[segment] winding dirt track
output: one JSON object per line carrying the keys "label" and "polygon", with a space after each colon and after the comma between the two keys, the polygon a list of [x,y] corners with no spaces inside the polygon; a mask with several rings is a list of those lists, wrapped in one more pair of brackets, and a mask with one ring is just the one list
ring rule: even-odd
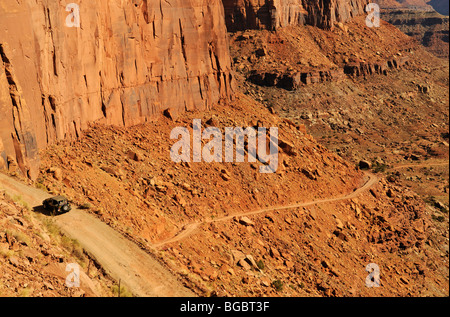
{"label": "winding dirt track", "polygon": [[[196,295],[181,284],[171,272],[155,259],[132,242],[110,227],[95,217],[82,210],[77,209],[53,219],[65,234],[79,241],[81,245],[103,268],[109,275],[118,280],[137,296],[144,297],[149,296],[154,297],[158,296],[171,297],[191,297]],[[185,225],[180,232],[171,238],[153,245],[154,248],[159,248],[167,244],[181,240],[193,234],[200,224],[230,220],[237,216],[248,216],[255,215],[270,211],[301,207],[324,203],[340,201],[356,197],[376,184],[378,179],[375,175],[365,172],[365,180],[361,187],[346,195],[324,199],[287,205],[269,207],[252,211],[235,214],[215,219],[208,219],[201,222],[196,222]],[[26,185],[0,173],[0,189],[5,189],[10,196],[19,196],[31,206],[40,206],[43,200],[51,196],[48,193],[30,186]]]}
{"label": "winding dirt track", "polygon": [[404,164],[400,164],[393,167],[388,170],[396,170],[406,168],[426,167],[439,166],[444,166],[449,165],[449,162],[447,161],[433,161],[429,162],[414,163]]}
{"label": "winding dirt track", "polygon": [[351,193],[346,195],[332,198],[323,199],[286,205],[274,206],[256,210],[226,216],[218,218],[205,220],[201,222],[195,222],[185,225],[182,230],[173,237],[153,245],[156,248],[160,248],[167,244],[179,241],[191,235],[201,224],[217,222],[228,221],[235,217],[239,217],[255,215],[271,211],[282,210],[292,208],[305,207],[318,204],[340,201],[357,197],[363,192],[374,186],[378,182],[378,178],[373,174],[365,172],[365,180],[363,185],[355,190]]}
{"label": "winding dirt track", "polygon": [[[98,219],[84,211],[76,209],[68,213],[52,218],[62,231],[70,237],[76,239],[88,254],[92,256],[112,278],[118,281],[120,278],[121,283],[136,296],[143,297],[192,297],[196,295],[181,284],[171,272],[155,259],[132,242]],[[43,200],[50,197],[46,192],[23,184],[0,173],[0,189],[5,189],[10,196],[19,196],[31,206],[41,206]]]}

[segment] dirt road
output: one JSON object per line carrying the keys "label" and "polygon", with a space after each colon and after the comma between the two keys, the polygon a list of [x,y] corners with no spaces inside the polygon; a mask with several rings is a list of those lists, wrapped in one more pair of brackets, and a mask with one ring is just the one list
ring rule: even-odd
{"label": "dirt road", "polygon": [[365,179],[362,186],[353,191],[352,193],[342,196],[318,200],[287,205],[273,206],[267,208],[235,214],[213,219],[205,220],[201,222],[195,222],[185,225],[181,231],[173,237],[163,241],[154,245],[155,248],[160,248],[167,244],[179,241],[189,236],[195,232],[198,227],[202,224],[216,222],[220,222],[230,220],[235,217],[241,217],[254,215],[272,211],[287,209],[292,208],[305,207],[318,204],[340,201],[357,197],[363,192],[367,190],[377,183],[378,179],[376,175],[365,172]]}
{"label": "dirt road", "polygon": [[448,166],[450,162],[446,161],[426,161],[424,162],[415,163],[401,164],[397,165],[389,169],[390,170],[396,170],[406,168],[428,167],[439,166]]}
{"label": "dirt road", "polygon": [[[79,241],[81,245],[114,279],[119,280],[134,294],[138,296],[163,296],[167,297],[174,296],[181,297],[194,296],[195,294],[181,284],[165,267],[135,244],[95,217],[82,210],[77,209],[54,218],[55,223],[69,236]],[[377,183],[378,179],[375,175],[365,172],[365,179],[362,185],[351,193],[341,196],[294,204],[270,207],[214,219],[208,219],[201,222],[194,222],[187,225],[177,234],[173,237],[154,245],[154,249],[186,238],[195,232],[199,225],[213,222],[226,221],[236,217],[255,215],[270,211],[301,207],[324,203],[340,201],[356,197]],[[40,206],[43,200],[49,197],[48,193],[21,183],[0,173],[0,189],[5,189],[11,196],[18,195],[31,206]]]}
{"label": "dirt road", "polygon": [[[191,297],[196,295],[184,286],[181,282],[153,257],[141,249],[135,244],[95,217],[82,210],[77,209],[53,219],[65,234],[79,241],[81,245],[102,267],[110,276],[117,280],[136,296],[143,297]],[[0,173],[0,189],[5,189],[10,196],[19,196],[32,207],[40,206],[43,200],[49,197],[49,194],[41,190],[28,186]]]}

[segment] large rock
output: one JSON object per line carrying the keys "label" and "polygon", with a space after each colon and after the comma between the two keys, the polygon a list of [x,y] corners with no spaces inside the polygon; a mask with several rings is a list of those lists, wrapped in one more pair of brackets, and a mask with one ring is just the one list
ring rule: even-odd
{"label": "large rock", "polygon": [[70,12],[65,12],[68,1],[56,0],[23,0],[19,1],[3,1],[0,5],[0,158],[0,166],[5,167],[8,155],[13,155],[24,175],[35,178],[38,168],[38,150],[58,140],[77,137],[91,122],[98,121],[108,124],[129,126],[156,119],[166,108],[171,108],[174,113],[194,109],[207,109],[218,102],[230,99],[233,94],[230,71],[230,63],[223,6],[220,0],[101,0],[91,1],[73,0],[79,5],[80,27],[68,27],[66,23]]}

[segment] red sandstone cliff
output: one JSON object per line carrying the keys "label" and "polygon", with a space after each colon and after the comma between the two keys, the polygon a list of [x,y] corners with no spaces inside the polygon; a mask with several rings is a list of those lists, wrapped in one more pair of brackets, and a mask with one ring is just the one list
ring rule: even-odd
{"label": "red sandstone cliff", "polygon": [[[100,120],[108,124],[128,126],[155,119],[164,110],[170,107],[176,112],[188,109],[205,109],[232,96],[230,65],[223,8],[221,0],[99,0],[95,1],[79,0],[66,1],[60,0],[0,1],[0,169],[16,160],[22,172],[32,178],[36,175],[38,164],[38,150],[57,140],[76,136],[91,122]],[[76,11],[66,12],[66,6],[71,1],[79,6],[80,27],[68,27],[66,22],[70,14],[76,15]],[[68,25],[74,24],[76,17],[70,17]]]}
{"label": "red sandstone cliff", "polygon": [[291,25],[302,25],[306,24],[324,28],[331,28],[336,22],[344,22],[353,17],[364,13],[365,6],[370,0],[222,0],[224,5],[225,10],[227,27],[231,31],[249,29],[267,29],[272,30]]}
{"label": "red sandstone cliff", "polygon": [[[67,8],[69,1],[57,0],[23,0],[0,2],[0,169],[13,165],[33,179],[36,175],[39,164],[37,151],[58,140],[77,137],[92,121],[128,126],[156,119],[167,107],[176,112],[192,109],[206,109],[221,101],[231,99],[233,92],[226,23],[230,30],[241,28],[261,28],[274,29],[294,24],[308,24],[326,28],[364,12],[365,0],[131,0],[127,1],[113,0],[72,0],[75,5]],[[79,26],[76,16],[79,7]]]}

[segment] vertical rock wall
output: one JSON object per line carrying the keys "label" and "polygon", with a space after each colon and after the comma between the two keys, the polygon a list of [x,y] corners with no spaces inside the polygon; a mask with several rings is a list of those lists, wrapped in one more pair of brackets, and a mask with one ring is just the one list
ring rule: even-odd
{"label": "vertical rock wall", "polygon": [[228,30],[233,31],[249,29],[267,29],[271,30],[292,25],[302,25],[306,24],[315,26],[326,29],[331,27],[337,22],[344,22],[353,17],[364,13],[365,5],[370,1],[366,0],[222,0],[224,5],[226,21]]}
{"label": "vertical rock wall", "polygon": [[[164,109],[170,108],[176,112],[195,109],[207,109],[218,102],[232,98],[233,91],[223,6],[219,0],[15,0],[0,1],[0,168],[5,168],[14,163],[26,175],[32,178],[36,176],[38,165],[38,150],[57,140],[75,137],[92,122],[97,121],[109,124],[128,126],[156,119]],[[76,4],[68,7],[69,2]]]}

